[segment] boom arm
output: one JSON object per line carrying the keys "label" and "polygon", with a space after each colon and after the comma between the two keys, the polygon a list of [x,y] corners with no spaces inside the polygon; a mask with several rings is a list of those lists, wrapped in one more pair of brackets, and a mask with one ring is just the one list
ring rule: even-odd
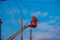
{"label": "boom arm", "polygon": [[6,40],[13,40],[16,36],[22,32],[27,28],[30,26],[24,26],[23,28],[18,31]]}
{"label": "boom arm", "polygon": [[37,26],[37,18],[33,16],[32,19],[33,20],[31,24],[27,26],[25,26],[18,31],[17,32],[7,39],[8,40],[13,40],[18,34],[22,33],[25,29],[29,27],[34,28]]}

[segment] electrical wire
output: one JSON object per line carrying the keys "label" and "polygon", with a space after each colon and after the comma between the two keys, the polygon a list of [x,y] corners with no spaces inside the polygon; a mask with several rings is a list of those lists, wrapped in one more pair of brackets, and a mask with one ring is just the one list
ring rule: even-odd
{"label": "electrical wire", "polygon": [[[32,40],[32,29],[30,27],[30,40]],[[21,3],[27,8],[31,8],[21,2],[19,3]]]}
{"label": "electrical wire", "polygon": [[16,2],[20,2],[29,3],[43,3],[54,4],[60,4],[60,1],[54,2],[47,2],[35,1],[23,1],[19,0]]}
{"label": "electrical wire", "polygon": [[[12,13],[16,21],[18,25],[20,26],[20,24],[18,24],[19,22],[16,18],[16,17],[13,13],[14,13],[13,10],[12,11]],[[8,1],[7,2],[10,9],[13,9],[12,8]]]}
{"label": "electrical wire", "polygon": [[30,9],[32,8],[28,6],[22,2],[20,2],[21,4],[27,8],[31,8]]}
{"label": "electrical wire", "polygon": [[[17,1],[15,0],[18,7],[22,15],[21,16],[21,30],[23,27],[23,22],[22,18],[23,14],[22,10],[19,5]],[[22,31],[20,38],[22,40],[23,40],[23,33]]]}
{"label": "electrical wire", "polygon": [[18,1],[15,0],[16,3],[23,17],[23,12],[19,5]]}

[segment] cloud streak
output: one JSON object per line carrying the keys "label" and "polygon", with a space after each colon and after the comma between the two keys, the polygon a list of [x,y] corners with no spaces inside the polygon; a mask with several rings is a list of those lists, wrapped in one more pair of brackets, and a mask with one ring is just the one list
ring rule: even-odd
{"label": "cloud streak", "polygon": [[45,39],[49,39],[54,38],[55,34],[50,32],[38,32],[34,34],[35,35],[34,38],[36,40],[42,39],[41,40]]}
{"label": "cloud streak", "polygon": [[35,12],[31,11],[33,12],[31,12],[32,16],[42,17],[43,18],[47,16],[48,14],[48,12],[45,12],[43,13],[39,11]]}

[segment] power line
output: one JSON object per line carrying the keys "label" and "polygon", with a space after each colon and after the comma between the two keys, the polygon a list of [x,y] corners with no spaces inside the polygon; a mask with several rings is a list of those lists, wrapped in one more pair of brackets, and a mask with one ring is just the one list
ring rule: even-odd
{"label": "power line", "polygon": [[[23,13],[17,1],[15,0],[20,11],[22,15],[20,21],[21,22],[20,24],[22,31],[23,29],[22,30],[23,27],[23,20],[22,19]],[[20,37],[21,39],[22,40],[23,40],[23,32],[22,32]]]}
{"label": "power line", "polygon": [[47,2],[35,1],[20,1],[20,0],[17,2],[22,2],[33,3],[58,3],[56,2]]}
{"label": "power line", "polygon": [[55,2],[47,2],[35,1],[22,1],[20,0],[16,2],[18,2],[29,3],[43,3],[54,4],[60,4],[60,2],[59,1]]}
{"label": "power line", "polygon": [[[15,19],[17,23],[19,23],[17,19],[16,18],[16,17],[13,13],[14,13],[13,10],[12,11],[12,13]],[[10,9],[13,9],[12,8],[8,1],[7,2]],[[20,24],[19,25],[20,27]]]}
{"label": "power line", "polygon": [[22,2],[20,2],[21,4],[27,8],[31,8],[30,9],[32,8],[28,6]]}
{"label": "power line", "polygon": [[[30,40],[32,40],[32,28],[30,28]],[[21,3],[27,8],[31,8],[21,2],[19,3]]]}
{"label": "power line", "polygon": [[23,17],[23,13],[22,10],[19,5],[18,3],[19,2],[15,0],[16,3]]}

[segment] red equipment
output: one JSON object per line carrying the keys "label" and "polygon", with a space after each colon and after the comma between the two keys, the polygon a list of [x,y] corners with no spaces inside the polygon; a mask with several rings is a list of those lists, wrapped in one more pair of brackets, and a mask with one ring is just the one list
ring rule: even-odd
{"label": "red equipment", "polygon": [[37,25],[37,19],[34,15],[32,18],[32,21],[29,26],[32,28],[35,28]]}

